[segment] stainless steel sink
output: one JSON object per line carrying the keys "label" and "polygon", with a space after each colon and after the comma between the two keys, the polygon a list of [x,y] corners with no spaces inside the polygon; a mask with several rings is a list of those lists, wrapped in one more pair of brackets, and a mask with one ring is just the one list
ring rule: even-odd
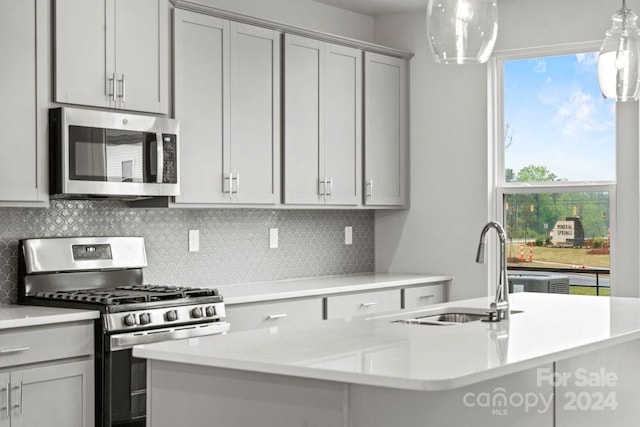
{"label": "stainless steel sink", "polygon": [[[489,321],[489,314],[487,309],[469,308],[444,307],[440,308],[416,313],[412,316],[407,318],[391,320],[392,323],[397,323],[423,325],[434,325],[439,326],[454,325],[482,320]],[[511,314],[519,313],[522,311],[511,310]]]}

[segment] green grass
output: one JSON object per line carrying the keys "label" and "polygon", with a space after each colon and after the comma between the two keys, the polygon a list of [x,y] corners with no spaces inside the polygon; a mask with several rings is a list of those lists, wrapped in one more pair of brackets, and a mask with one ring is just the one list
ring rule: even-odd
{"label": "green grass", "polygon": [[[583,286],[579,286],[571,285],[570,288],[570,294],[577,295],[596,295],[596,287]],[[599,296],[610,296],[610,289],[607,287],[600,287],[600,291]]]}

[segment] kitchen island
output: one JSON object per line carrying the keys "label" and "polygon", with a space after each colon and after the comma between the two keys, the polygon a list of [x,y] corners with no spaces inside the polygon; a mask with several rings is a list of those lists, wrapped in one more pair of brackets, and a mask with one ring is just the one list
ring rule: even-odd
{"label": "kitchen island", "polygon": [[[340,320],[320,321],[302,325],[266,329],[141,346],[134,349],[134,356],[148,358],[148,412],[151,426],[199,425],[246,426],[342,426],[346,427],[423,426],[628,426],[640,424],[640,362],[640,300],[635,299],[523,293],[511,295],[511,309],[516,311],[508,321],[493,323],[478,321],[452,325],[419,325],[394,322],[427,314],[435,308]],[[492,299],[480,298],[437,305],[435,309],[444,307],[487,308]]]}

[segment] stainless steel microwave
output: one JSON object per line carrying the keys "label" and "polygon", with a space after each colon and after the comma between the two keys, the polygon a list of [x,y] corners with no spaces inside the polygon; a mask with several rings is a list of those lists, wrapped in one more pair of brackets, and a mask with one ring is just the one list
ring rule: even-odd
{"label": "stainless steel microwave", "polygon": [[179,140],[178,136],[179,124],[177,120],[142,115],[62,107],[49,110],[50,170],[50,193],[52,198],[114,197],[128,199],[179,195]]}

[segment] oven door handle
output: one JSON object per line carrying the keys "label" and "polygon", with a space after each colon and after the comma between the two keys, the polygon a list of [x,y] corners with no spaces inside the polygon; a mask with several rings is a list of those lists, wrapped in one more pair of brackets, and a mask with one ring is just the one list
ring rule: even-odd
{"label": "oven door handle", "polygon": [[157,342],[218,334],[222,334],[228,332],[231,325],[227,322],[215,322],[215,323],[191,325],[173,328],[112,335],[110,338],[110,347],[111,351],[116,351],[129,349],[136,345],[153,343]]}

